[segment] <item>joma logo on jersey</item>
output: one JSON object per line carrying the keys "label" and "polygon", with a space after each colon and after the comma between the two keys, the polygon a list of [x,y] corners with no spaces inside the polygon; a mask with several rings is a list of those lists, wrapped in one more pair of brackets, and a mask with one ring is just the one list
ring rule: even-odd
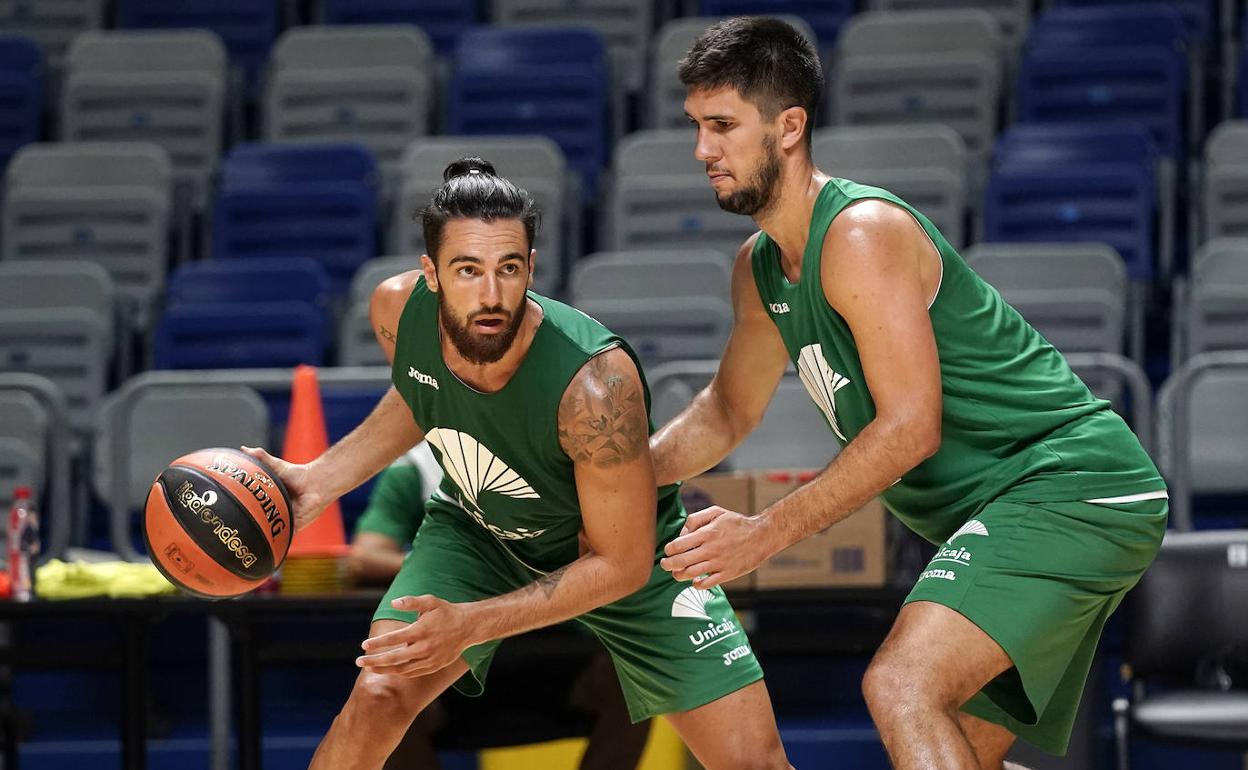
{"label": "joma logo on jersey", "polygon": [[786,302],[774,302],[769,304],[770,312],[777,314],[785,314],[790,312],[790,305]]}
{"label": "joma logo on jersey", "polygon": [[422,384],[428,385],[434,388],[440,390],[438,382],[434,377],[425,374],[417,370],[413,367],[409,367],[408,376],[413,379]]}
{"label": "joma logo on jersey", "polygon": [[723,654],[724,666],[730,666],[736,660],[749,656],[751,652],[750,648],[745,645],[741,645]]}

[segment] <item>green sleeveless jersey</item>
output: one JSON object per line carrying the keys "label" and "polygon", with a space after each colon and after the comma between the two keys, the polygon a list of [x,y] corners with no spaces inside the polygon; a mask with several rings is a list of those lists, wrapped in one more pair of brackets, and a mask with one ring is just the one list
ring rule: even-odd
{"label": "green sleeveless jersey", "polygon": [[751,256],[754,277],[763,303],[777,327],[805,386],[842,446],[850,441],[874,418],[875,408],[849,325],[827,302],[821,283],[821,256],[825,235],[835,216],[855,200],[877,198],[902,206],[915,217],[937,248],[942,262],[941,283],[929,312],[938,350],[942,387],[942,442],[938,452],[910,471],[883,493],[884,504],[916,532],[934,543],[943,542],[990,500],[1027,502],[1082,501],[1164,490],[1164,482],[1132,432],[1106,401],[1094,397],[1061,355],[967,265],[926,217],[886,190],[833,178],[819,192],[814,208],[799,281],[792,285],[781,270],[779,249],[764,232],[758,237]]}
{"label": "green sleeveless jersey", "polygon": [[[403,309],[398,328],[392,380],[424,433],[445,475],[431,502],[474,521],[525,567],[544,574],[579,558],[578,537],[582,524],[573,463],[558,443],[557,414],[560,401],[573,376],[593,356],[612,347],[621,347],[636,361],[636,356],[623,340],[577,309],[531,292],[527,295],[541,306],[545,314],[525,358],[506,385],[495,393],[481,393],[459,380],[444,363],[439,342],[437,298],[420,279]],[[658,489],[657,550],[678,533],[685,517],[676,484]],[[651,407],[649,392],[639,363],[647,410]]]}

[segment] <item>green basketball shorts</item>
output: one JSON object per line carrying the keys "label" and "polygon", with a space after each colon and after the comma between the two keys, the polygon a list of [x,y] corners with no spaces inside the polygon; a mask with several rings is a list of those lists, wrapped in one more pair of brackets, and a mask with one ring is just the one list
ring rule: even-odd
{"label": "green basketball shorts", "polygon": [[[649,582],[638,592],[576,618],[596,636],[611,654],[633,722],[699,707],[763,678],[744,630],[720,587],[705,591],[675,580],[655,562]],[[541,576],[522,564],[485,530],[450,507],[432,501],[409,554],[374,615],[372,620],[391,619],[412,623],[418,615],[393,609],[389,602],[400,596],[430,594],[455,603],[483,600],[519,589]],[[484,689],[490,663],[501,639],[470,647],[462,654],[470,669],[454,686],[466,695],[479,695]]]}
{"label": "green basketball shorts", "polygon": [[930,601],[950,607],[972,621],[1002,647],[1016,666],[997,677],[962,707],[965,712],[1005,727],[1017,736],[1051,753],[1065,754],[1085,681],[1105,622],[1152,561],[1165,533],[1168,505],[1164,498],[1124,504],[993,502],[968,521],[938,550],[905,601]]}

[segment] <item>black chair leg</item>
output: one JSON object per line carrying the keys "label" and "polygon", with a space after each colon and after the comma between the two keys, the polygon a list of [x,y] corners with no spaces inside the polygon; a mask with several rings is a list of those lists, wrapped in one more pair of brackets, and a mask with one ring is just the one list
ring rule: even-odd
{"label": "black chair leg", "polygon": [[1116,698],[1113,703],[1116,756],[1116,770],[1130,770],[1130,756],[1129,721],[1130,701],[1125,698]]}

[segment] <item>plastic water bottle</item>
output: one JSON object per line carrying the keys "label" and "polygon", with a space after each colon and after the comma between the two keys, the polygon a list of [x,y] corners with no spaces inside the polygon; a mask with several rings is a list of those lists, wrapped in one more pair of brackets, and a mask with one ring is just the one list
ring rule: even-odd
{"label": "plastic water bottle", "polygon": [[35,556],[39,553],[40,545],[38,517],[32,502],[32,495],[30,487],[16,487],[8,524],[8,565],[12,599],[19,601],[29,601],[33,596],[32,568]]}

